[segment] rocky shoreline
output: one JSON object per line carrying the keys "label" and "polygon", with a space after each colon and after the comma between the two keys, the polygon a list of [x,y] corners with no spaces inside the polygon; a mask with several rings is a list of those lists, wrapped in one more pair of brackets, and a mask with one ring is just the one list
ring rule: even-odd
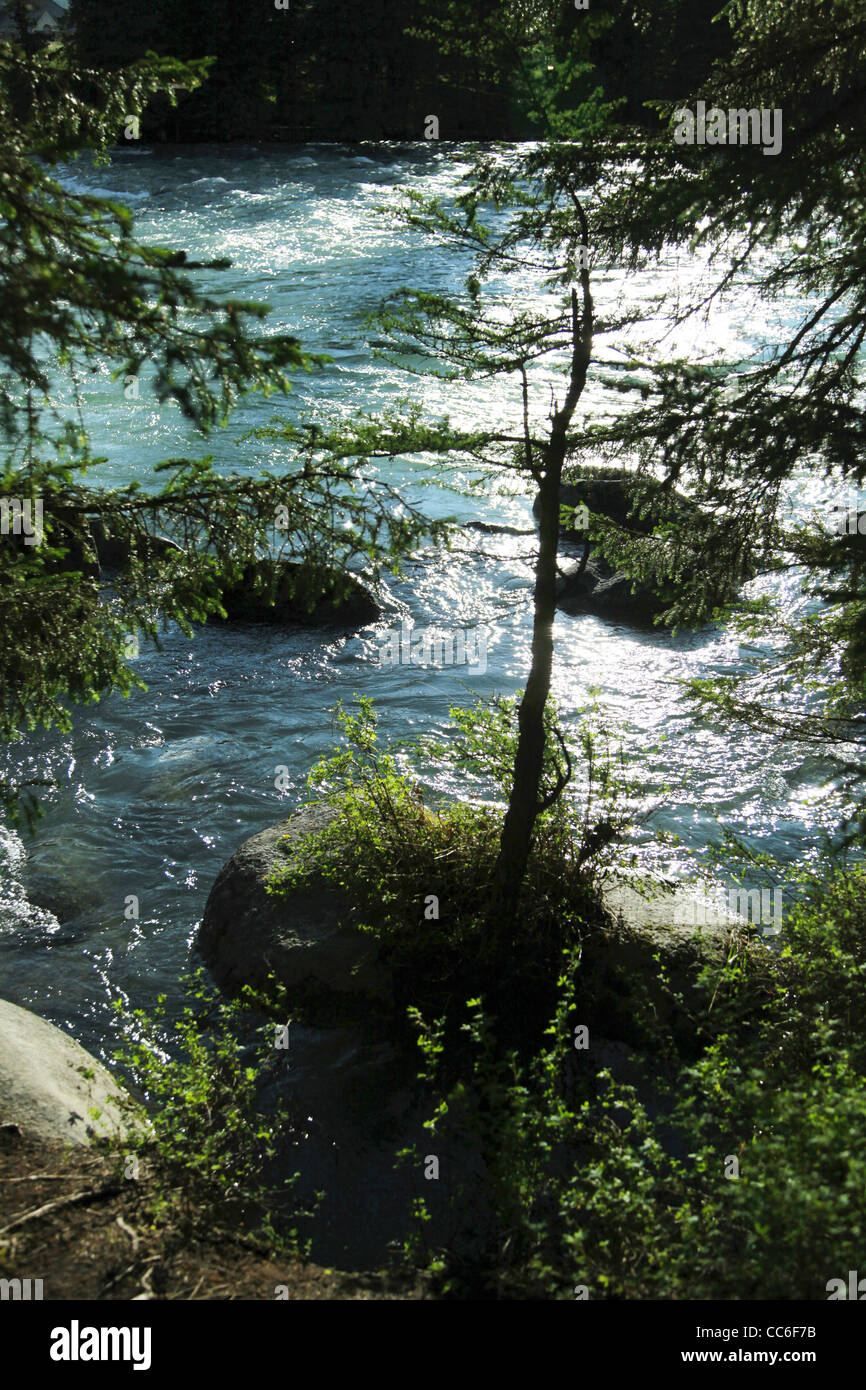
{"label": "rocky shoreline", "polygon": [[[304,837],[329,825],[338,812],[326,803],[314,803],[244,841],[217,875],[196,940],[197,951],[220,990],[231,996],[248,984],[261,989],[272,973],[285,990],[288,1009],[308,1030],[302,1073],[294,1082],[293,1102],[317,1118],[321,1162],[332,1152],[344,1155],[334,1207],[324,1219],[339,1224],[357,1203],[387,1229],[399,1228],[399,1207],[412,1195],[393,1178],[394,1151],[421,1139],[426,1112],[415,1088],[414,1064],[401,1047],[391,971],[373,936],[357,929],[354,907],[343,891],[315,877],[285,895],[267,891],[274,873],[288,865]],[[699,976],[708,965],[721,969],[733,948],[770,956],[752,928],[733,914],[703,928],[678,925],[694,888],[620,879],[604,885],[601,896],[604,927],[587,937],[581,967],[581,1016],[592,1038],[592,1062],[631,1084],[638,1078],[640,1055],[653,1048],[653,1035],[642,1023],[647,1007],[656,1022],[668,1027],[687,1053],[705,1000]],[[110,1134],[123,1136],[122,1091],[104,1066],[60,1030],[25,1010],[0,1000],[0,1132],[12,1139],[89,1146]]]}

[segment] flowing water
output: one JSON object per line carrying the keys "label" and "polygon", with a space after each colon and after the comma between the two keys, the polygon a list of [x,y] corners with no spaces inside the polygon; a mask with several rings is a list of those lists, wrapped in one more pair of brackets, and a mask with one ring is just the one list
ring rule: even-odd
{"label": "flowing water", "polygon": [[[332,706],[357,694],[373,697],[386,736],[396,740],[444,730],[450,705],[520,688],[528,671],[531,627],[531,535],[473,531],[463,527],[453,552],[419,555],[402,581],[389,583],[385,621],[356,633],[250,627],[167,634],[162,652],[144,646],[134,664],[148,691],[78,711],[69,737],[39,736],[22,747],[18,767],[57,780],[34,838],[0,830],[0,993],[66,1028],[98,1055],[110,1058],[121,1026],[108,1003],[117,994],[131,1007],[150,1007],[160,992],[179,1008],[178,985],[210,887],[221,865],[244,838],[284,817],[304,799],[307,770],[333,742]],[[192,258],[230,257],[231,271],[196,273],[203,288],[272,305],[267,331],[294,331],[307,349],[332,357],[325,369],[296,377],[291,397],[245,400],[228,429],[201,446],[173,410],[156,405],[143,382],[138,400],[106,371],[87,382],[84,412],[106,484],[147,479],[152,464],[167,457],[213,451],[220,467],[245,470],[279,466],[279,446],[248,440],[245,433],[278,413],[295,417],[326,409],[342,414],[396,404],[407,390],[456,421],[517,420],[514,384],[426,382],[374,357],[363,320],[385,295],[408,283],[430,290],[457,286],[467,267],[411,230],[397,229],[375,210],[409,188],[448,195],[465,163],[462,150],[427,146],[346,148],[120,151],[108,168],[77,166],[63,176],[69,187],[114,196],[134,209],[138,237],[185,248]],[[675,682],[685,675],[747,672],[757,653],[713,628],[673,638],[586,616],[557,618],[555,693],[566,719],[575,718],[594,687],[642,782],[645,806],[656,806],[641,833],[647,841],[660,829],[677,833],[698,861],[726,827],[761,845],[783,866],[808,860],[839,810],[828,790],[828,765],[759,736],[694,720]],[[529,530],[532,498],[487,486],[476,497],[424,486],[424,460],[397,461],[378,470],[435,515]],[[379,661],[381,643],[404,619],[483,640],[487,660],[472,666],[386,666]],[[777,307],[778,324],[744,285],[708,327],[698,325],[679,341],[685,351],[706,347],[710,331],[725,345],[761,350],[798,312],[796,300]],[[677,276],[684,282],[701,269],[684,258],[631,277],[608,274],[598,292],[635,301]],[[298,1033],[294,1065],[309,1081],[322,1061],[314,1032]],[[25,857],[55,915],[28,902],[23,887]],[[815,482],[805,472],[791,495],[800,512],[820,500]],[[452,796],[464,790],[454,773],[430,769],[430,786]],[[538,418],[549,409],[548,377],[535,381]],[[587,392],[587,414],[605,404],[605,389],[598,382]],[[140,902],[137,921],[124,916],[130,894]],[[288,768],[288,786],[276,790],[276,768]],[[797,579],[785,580],[794,604]]]}

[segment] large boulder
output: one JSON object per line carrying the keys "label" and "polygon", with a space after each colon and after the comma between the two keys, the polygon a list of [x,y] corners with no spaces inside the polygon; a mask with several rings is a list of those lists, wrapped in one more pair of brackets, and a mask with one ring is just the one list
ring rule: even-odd
{"label": "large boulder", "polygon": [[355,928],[353,905],[340,891],[316,875],[288,895],[267,893],[267,885],[273,874],[288,865],[301,838],[330,824],[337,811],[321,803],[299,809],[294,816],[247,839],[222,868],[209,896],[196,944],[219,987],[232,994],[247,984],[261,988],[271,971],[288,990],[291,998],[319,1018],[343,1015],[353,1007],[390,999],[390,974],[380,961],[377,941]]}
{"label": "large boulder", "polygon": [[[580,559],[561,566],[557,584],[557,607],[572,615],[586,613],[639,626],[652,626],[659,615],[670,606],[671,598],[662,597],[647,585],[632,581],[625,573],[616,570],[592,545],[585,530],[572,524],[565,524],[560,532],[564,541],[583,541],[584,553]],[[649,535],[658,520],[675,516],[684,520],[694,513],[694,505],[679,494],[663,491],[653,480],[641,480],[643,508],[649,496],[650,505],[642,515],[637,514],[634,475],[623,469],[587,470],[585,476],[562,482],[560,489],[561,505],[571,508],[585,507],[590,513],[604,517],[619,527],[643,535]],[[533,511],[538,515],[537,498]]]}
{"label": "large boulder", "polygon": [[[620,526],[647,536],[660,519],[688,522],[698,514],[697,505],[678,491],[664,488],[656,479],[643,477],[638,481],[635,474],[626,469],[604,468],[586,468],[581,475],[574,474],[560,484],[560,501],[563,506],[574,509],[583,505],[592,513],[605,517]],[[570,524],[562,528],[562,537],[579,540],[585,536],[583,529]],[[539,498],[532,509],[537,521],[539,513]]]}
{"label": "large boulder", "polygon": [[[388,1025],[400,990],[395,967],[374,937],[357,929],[355,907],[343,892],[319,876],[312,876],[286,895],[267,892],[272,875],[292,862],[302,837],[328,826],[339,812],[323,804],[314,804],[245,841],[221,870],[208,899],[196,944],[218,985],[229,994],[245,986],[264,987],[270,972],[289,990],[289,997],[308,1021],[327,1025],[352,1021]],[[634,884],[621,879],[603,886],[601,914],[584,941],[579,984],[589,1023],[608,1038],[652,1049],[652,1027],[648,1032],[641,1011],[658,1020],[665,1019],[686,1042],[693,1038],[706,1002],[699,976],[708,965],[720,970],[733,948],[750,951],[756,964],[770,969],[773,957],[752,926],[734,914],[707,916],[700,890],[687,884],[673,890],[662,885]]]}
{"label": "large boulder", "polygon": [[741,1012],[757,1014],[766,982],[778,966],[778,960],[752,924],[732,910],[706,911],[707,896],[697,885],[610,880],[602,890],[608,925],[587,938],[581,962],[582,997],[588,1004],[586,1023],[607,1036],[643,1050],[652,1050],[662,1027],[667,1026],[685,1052],[697,1048],[710,1000],[725,965],[734,954],[745,953],[749,958],[751,987],[742,997]]}
{"label": "large boulder", "polygon": [[342,574],[329,570],[314,570],[295,562],[281,562],[275,567],[266,560],[247,567],[239,581],[223,591],[222,598],[229,622],[289,623],[313,626],[338,624],[358,628],[379,620],[383,612],[365,586],[351,574]]}
{"label": "large boulder", "polygon": [[39,1016],[8,1001],[0,999],[0,1126],[14,1126],[30,1137],[86,1144],[97,1138],[128,1134],[128,1125],[121,1114],[130,1101],[103,1066],[75,1040]]}
{"label": "large boulder", "polygon": [[145,564],[173,555],[181,556],[183,552],[179,545],[168,538],[143,531],[122,535],[112,531],[98,518],[90,520],[90,531],[101,571],[116,572],[125,568],[134,557]]}
{"label": "large boulder", "polygon": [[[84,503],[77,507],[49,502],[45,510],[43,521],[51,546],[66,551],[62,556],[46,556],[44,562],[47,572],[54,574],[81,573],[86,580],[99,582],[107,574],[113,574],[124,569],[134,557],[145,565],[171,554],[182,555],[181,547],[166,537],[151,534],[144,529],[134,530],[126,528],[111,530],[100,517],[88,515]],[[12,537],[13,545],[22,546],[26,543],[23,537]]]}
{"label": "large boulder", "polygon": [[[264,558],[246,566],[237,582],[225,586],[221,595],[227,619],[211,618],[212,622],[291,624],[317,627],[335,625],[356,629],[378,621],[382,616],[382,608],[362,582],[351,573],[293,561],[272,561]],[[167,537],[106,526],[99,517],[88,517],[83,511],[55,507],[50,514],[52,545],[65,547],[68,553],[47,563],[51,573],[81,572],[85,579],[95,583],[123,571],[134,559],[144,565],[184,555],[182,547]],[[13,537],[14,542],[23,547],[24,537]]]}

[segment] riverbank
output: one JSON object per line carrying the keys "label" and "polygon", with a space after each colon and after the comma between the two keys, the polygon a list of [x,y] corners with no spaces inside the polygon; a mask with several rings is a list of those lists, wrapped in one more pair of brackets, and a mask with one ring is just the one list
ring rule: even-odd
{"label": "riverbank", "polygon": [[118,1183],[112,1162],[96,1149],[39,1141],[7,1128],[0,1133],[0,1278],[31,1280],[31,1298],[38,1288],[32,1281],[41,1279],[43,1300],[101,1300],[267,1301],[276,1300],[414,1300],[428,1297],[423,1279],[399,1281],[384,1271],[349,1274],[297,1258],[273,1257],[264,1246],[240,1236],[215,1230],[210,1238],[192,1246],[178,1245],[177,1233],[170,1228],[156,1229],[143,1217],[152,1185],[145,1174],[138,1182]]}

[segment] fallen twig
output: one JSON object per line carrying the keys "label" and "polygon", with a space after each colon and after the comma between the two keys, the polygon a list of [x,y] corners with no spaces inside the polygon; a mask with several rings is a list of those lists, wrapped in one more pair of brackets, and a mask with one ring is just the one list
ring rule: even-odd
{"label": "fallen twig", "polygon": [[113,1185],[97,1189],[87,1189],[42,1205],[20,1216],[0,1230],[1,1237],[29,1222],[34,1221],[54,1211],[69,1206],[100,1200],[110,1196],[116,1195],[122,1190],[119,1186]]}
{"label": "fallen twig", "polygon": [[137,1233],[119,1214],[115,1219],[115,1223],[132,1241],[133,1254],[137,1253],[139,1242],[139,1237]]}
{"label": "fallen twig", "polygon": [[29,1181],[53,1181],[57,1180],[66,1181],[70,1181],[74,1178],[75,1174],[36,1174],[31,1175],[0,1178],[0,1182],[8,1182],[13,1183]]}
{"label": "fallen twig", "polygon": [[134,1272],[144,1262],[139,1259],[104,1283],[100,1292],[103,1295],[123,1280],[127,1276]]}

